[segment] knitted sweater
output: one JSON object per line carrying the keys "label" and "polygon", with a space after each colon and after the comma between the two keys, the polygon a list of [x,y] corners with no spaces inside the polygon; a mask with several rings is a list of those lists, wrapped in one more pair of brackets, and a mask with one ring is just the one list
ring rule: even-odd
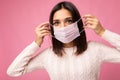
{"label": "knitted sweater", "polygon": [[102,36],[103,39],[107,41],[115,47],[116,48],[106,46],[106,45],[96,42],[90,41],[89,43],[88,41],[88,46],[87,50],[83,52],[83,53],[78,56],[75,56],[74,53],[76,51],[76,47],[64,48],[65,52],[65,54],[63,57],[59,57],[53,52],[52,47],[50,47],[45,50],[39,54],[35,57],[33,57],[34,54],[37,50],[38,52],[39,46],[34,42],[33,42],[24,49],[16,58],[9,67],[7,71],[7,74],[11,76],[19,76],[35,70],[40,69],[45,69],[48,73],[50,77],[50,80],[98,80],[99,76],[100,67],[103,62],[120,62],[120,37],[119,35],[108,30],[106,30]]}

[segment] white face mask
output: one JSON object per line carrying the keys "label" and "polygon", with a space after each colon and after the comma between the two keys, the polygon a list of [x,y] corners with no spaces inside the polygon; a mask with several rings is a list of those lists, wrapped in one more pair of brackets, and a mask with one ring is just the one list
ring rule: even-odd
{"label": "white face mask", "polygon": [[82,19],[80,19],[74,23],[71,24],[67,26],[61,28],[55,27],[54,28],[54,32],[55,38],[63,43],[68,43],[72,41],[78,37],[79,36],[81,35],[79,34],[85,30],[83,29],[80,33],[78,28],[77,22],[78,22]]}

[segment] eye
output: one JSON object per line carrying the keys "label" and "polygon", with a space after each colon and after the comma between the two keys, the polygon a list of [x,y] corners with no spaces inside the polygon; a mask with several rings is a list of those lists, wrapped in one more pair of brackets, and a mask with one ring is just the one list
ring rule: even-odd
{"label": "eye", "polygon": [[66,21],[67,24],[72,24],[73,22],[73,20],[71,19],[67,20]]}
{"label": "eye", "polygon": [[53,21],[53,26],[59,26],[60,22],[59,21],[55,21],[54,23]]}

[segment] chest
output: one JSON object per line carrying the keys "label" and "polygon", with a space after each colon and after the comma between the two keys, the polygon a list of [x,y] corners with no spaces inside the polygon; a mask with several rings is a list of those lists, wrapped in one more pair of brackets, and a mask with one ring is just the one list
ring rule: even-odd
{"label": "chest", "polygon": [[[92,76],[95,76],[97,74],[98,68],[99,66],[98,61],[95,60],[91,58],[87,55],[84,55],[76,57],[71,55],[68,55],[62,58],[53,58],[51,57],[46,65],[46,69],[49,74],[49,75],[53,76],[51,75],[57,76],[63,78],[67,78],[66,80],[74,79],[75,80],[75,78],[78,78],[79,79],[83,77],[90,76],[92,73]],[[68,79],[69,78],[71,79]]]}

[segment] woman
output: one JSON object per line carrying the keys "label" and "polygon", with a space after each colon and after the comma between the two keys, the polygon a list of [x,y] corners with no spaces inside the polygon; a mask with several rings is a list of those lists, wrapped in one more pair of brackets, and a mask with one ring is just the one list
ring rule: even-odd
{"label": "woman", "polygon": [[[109,62],[120,62],[120,51],[119,53],[120,47],[120,36],[117,34],[103,28],[101,24],[95,16],[91,15],[85,15],[81,18],[80,14],[76,8],[72,3],[63,1],[59,3],[55,6],[51,12],[49,22],[50,23],[46,22],[41,24],[37,26],[35,30],[36,34],[36,39],[22,51],[9,67],[7,71],[8,75],[13,76],[19,76],[38,69],[45,69],[48,73],[50,77],[51,80],[98,80],[99,72],[101,64],[106,61]],[[94,41],[87,42],[85,33],[84,28],[89,28],[93,30],[98,36],[100,36],[111,44],[117,48],[115,48],[109,47],[97,42],[92,42]],[[48,36],[46,35],[51,35],[52,39],[52,46],[45,50],[41,53],[34,57],[33,58],[34,53],[38,50],[42,43],[45,36]],[[49,28],[50,25],[50,30]]]}

